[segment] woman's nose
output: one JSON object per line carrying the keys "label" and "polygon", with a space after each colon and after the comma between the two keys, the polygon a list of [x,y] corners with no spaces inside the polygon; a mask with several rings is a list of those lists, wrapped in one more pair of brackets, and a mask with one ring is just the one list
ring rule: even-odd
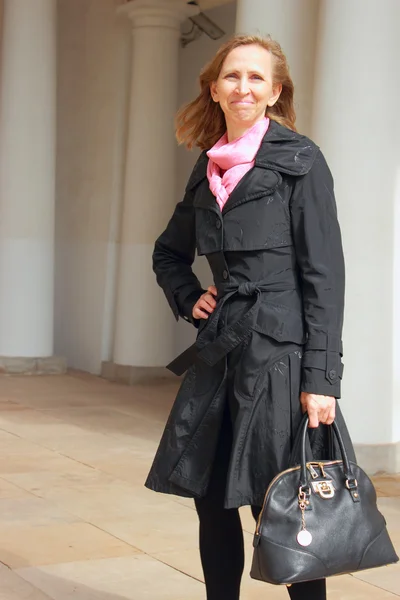
{"label": "woman's nose", "polygon": [[238,83],[238,93],[242,94],[240,95],[245,95],[248,93],[249,89],[248,81],[247,78],[241,78]]}

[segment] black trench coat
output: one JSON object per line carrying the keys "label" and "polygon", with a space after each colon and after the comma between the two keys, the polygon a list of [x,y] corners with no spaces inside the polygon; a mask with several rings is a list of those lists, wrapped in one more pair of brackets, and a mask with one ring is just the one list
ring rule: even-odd
{"label": "black trench coat", "polygon": [[[206,493],[227,398],[235,396],[232,414],[233,438],[224,505],[229,508],[245,505],[261,505],[268,483],[280,471],[287,467],[295,433],[301,419],[300,391],[340,397],[340,381],[343,369],[341,336],[344,301],[344,263],[331,174],[319,149],[312,141],[271,121],[252,168],[237,185],[221,212],[210,189],[206,175],[208,157],[202,152],[189,179],[183,201],[178,204],[167,228],[156,241],[153,259],[154,271],[176,318],[182,317],[199,328],[196,344],[174,362],[171,368],[178,373],[187,370],[173,407],[146,483],[147,487],[156,491],[190,497],[201,497]],[[204,291],[191,268],[196,251],[208,259],[218,293],[217,307],[208,320],[195,321],[191,309]],[[327,428],[322,426],[310,433],[311,448],[317,459],[337,455],[337,446],[332,451]],[[337,420],[351,457],[355,456],[339,407]]]}

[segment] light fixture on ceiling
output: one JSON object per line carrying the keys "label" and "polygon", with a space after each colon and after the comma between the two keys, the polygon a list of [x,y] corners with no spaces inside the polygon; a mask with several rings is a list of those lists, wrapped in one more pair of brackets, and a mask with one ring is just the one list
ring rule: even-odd
{"label": "light fixture on ceiling", "polygon": [[[192,27],[189,32],[182,34],[181,41],[181,45],[184,47],[197,39],[204,33],[213,40],[217,40],[226,34],[224,31],[206,15],[202,12],[199,13],[189,18],[189,20],[192,24]],[[197,0],[193,0],[186,3],[198,7]]]}

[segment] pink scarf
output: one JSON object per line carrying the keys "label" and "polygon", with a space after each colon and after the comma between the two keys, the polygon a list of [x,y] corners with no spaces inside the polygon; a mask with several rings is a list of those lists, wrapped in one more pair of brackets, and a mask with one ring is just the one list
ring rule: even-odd
{"label": "pink scarf", "polygon": [[[254,166],[255,158],[265,134],[269,126],[269,119],[265,118],[258,122],[239,138],[229,143],[225,133],[220,139],[206,154],[209,158],[207,170],[207,174],[210,189],[214,195],[221,211],[233,190],[245,174]],[[221,170],[225,172],[221,176]]]}

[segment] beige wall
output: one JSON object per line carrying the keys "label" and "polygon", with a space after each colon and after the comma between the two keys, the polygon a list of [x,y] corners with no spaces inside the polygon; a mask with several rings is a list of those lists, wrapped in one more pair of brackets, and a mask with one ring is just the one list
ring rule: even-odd
{"label": "beige wall", "polygon": [[236,26],[238,32],[252,33],[264,35],[269,34],[280,43],[289,63],[290,72],[295,88],[294,100],[296,113],[296,126],[298,131],[306,135],[311,135],[312,105],[312,100],[314,80],[314,68],[319,0],[240,0],[238,4]]}
{"label": "beige wall", "polygon": [[[119,220],[122,200],[123,162],[127,121],[127,106],[131,44],[130,21],[116,16],[117,0],[58,0],[58,128],[56,216],[55,341],[55,352],[67,357],[69,366],[99,374],[102,360],[112,360],[112,350],[117,269]],[[220,43],[203,36],[180,51],[179,104],[190,100],[197,91],[196,82],[200,68],[209,59]],[[186,181],[197,156],[195,152],[189,153],[179,148],[176,199],[180,199]],[[207,12],[230,36],[234,31],[236,8],[234,2]],[[177,351],[191,341],[194,333],[192,327],[182,322],[177,326]],[[197,269],[202,274],[203,284],[209,284],[208,267],[200,260]]]}
{"label": "beige wall", "polygon": [[[0,0],[0,38],[2,35],[3,17],[3,4],[4,6],[3,0]],[[0,53],[1,51],[1,43],[0,45]]]}
{"label": "beige wall", "polygon": [[110,245],[116,238],[115,207],[119,200],[123,166],[122,159],[118,160],[123,143],[125,126],[123,122],[125,101],[128,83],[128,65],[130,33],[129,22],[116,16],[114,0],[58,0],[58,129],[56,207],[55,343],[55,353],[67,356],[69,366],[99,373],[102,358],[108,271]]}
{"label": "beige wall", "polygon": [[[193,99],[198,94],[198,78],[200,70],[208,60],[210,60],[220,45],[229,37],[234,34],[236,17],[236,1],[232,3],[207,11],[207,15],[226,32],[225,38],[215,41],[203,35],[196,41],[191,43],[180,51],[180,72],[179,95],[179,106]],[[199,154],[198,150],[188,151],[182,147],[177,147],[176,197],[178,202],[181,198],[189,175]],[[184,350],[186,346],[193,342],[195,335],[195,330],[191,325],[180,320],[177,326],[176,349],[177,353]],[[203,286],[207,287],[213,283],[206,259],[202,257],[196,260],[194,269]]]}

